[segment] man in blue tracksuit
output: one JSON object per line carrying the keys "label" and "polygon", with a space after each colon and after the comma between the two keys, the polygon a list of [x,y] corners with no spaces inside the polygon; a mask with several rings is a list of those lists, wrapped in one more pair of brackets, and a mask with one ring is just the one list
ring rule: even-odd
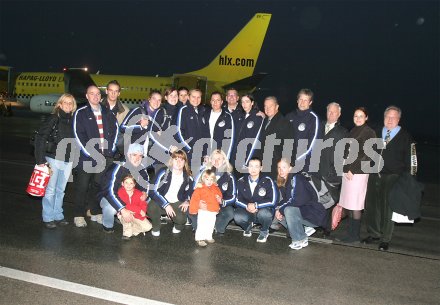
{"label": "man in blue tracksuit", "polygon": [[[146,101],[140,106],[131,110],[129,114],[125,118],[120,126],[120,132],[124,135],[124,143],[138,143],[145,146],[144,149],[144,155],[148,154],[148,134],[152,126],[151,122],[156,112],[159,108],[161,104],[162,99],[162,95],[159,91],[153,90],[150,94],[148,101]],[[124,145],[125,149],[127,149],[128,145]],[[126,135],[130,139],[125,139]]]}
{"label": "man in blue tracksuit", "polygon": [[204,120],[206,123],[208,128],[205,129],[205,138],[210,138],[209,155],[216,149],[223,150],[229,160],[230,157],[234,139],[234,134],[235,130],[232,115],[222,108],[223,101],[222,96],[220,92],[213,92],[211,95],[211,110],[205,111],[204,116]]}
{"label": "man in blue tracksuit", "polygon": [[204,114],[207,108],[200,106],[202,94],[201,90],[197,89],[190,90],[189,102],[179,110],[177,118],[177,135],[178,141],[183,147],[182,149],[187,153],[189,164],[197,171],[201,165],[202,157],[206,155],[209,139],[206,138],[206,144],[203,145],[199,140],[203,139],[206,133],[205,129],[208,128],[207,124],[204,118]]}
{"label": "man in blue tracksuit", "polygon": [[261,175],[262,165],[262,161],[255,157],[250,159],[248,167],[249,174],[247,174],[237,181],[237,193],[236,208],[234,216],[235,223],[244,229],[243,236],[250,237],[252,234],[251,230],[255,222],[261,224],[260,234],[257,239],[257,242],[265,243],[269,234],[269,227],[272,223],[274,208],[277,201],[277,190],[274,182],[270,177]]}
{"label": "man in blue tracksuit", "polygon": [[119,212],[126,222],[131,222],[133,219],[133,213],[125,209],[125,205],[118,195],[118,189],[121,187],[122,179],[128,175],[132,175],[136,182],[136,188],[143,192],[144,199],[147,199],[149,188],[149,179],[147,171],[142,165],[143,151],[143,146],[137,143],[134,143],[129,145],[127,153],[127,160],[119,164],[114,164],[108,168],[102,177],[100,183],[101,188],[98,193],[98,197],[103,213],[102,223],[104,232],[109,233],[113,233],[114,215]]}
{"label": "man in blue tracksuit", "polygon": [[[299,166],[301,168],[295,168],[296,171],[300,171],[309,172],[310,160],[312,152],[316,139],[320,138],[319,125],[319,118],[310,108],[313,101],[313,92],[309,89],[301,89],[297,96],[298,109],[286,115],[286,119],[290,122],[292,128],[291,131],[291,137],[293,137],[294,145],[292,159],[292,163],[295,167]],[[307,141],[306,145],[300,145],[305,140]],[[318,169],[318,164],[316,164],[316,172]]]}
{"label": "man in blue tracksuit", "polygon": [[99,189],[99,184],[100,178],[105,169],[111,165],[116,151],[116,142],[118,131],[118,124],[116,118],[110,110],[100,105],[101,94],[98,88],[94,85],[87,88],[86,97],[88,101],[87,105],[82,107],[77,110],[74,116],[73,127],[75,138],[80,148],[80,156],[75,184],[75,195],[74,224],[78,227],[87,227],[85,219],[86,209],[86,199],[88,194],[90,211],[92,215],[91,220],[102,224],[102,214],[96,196]]}

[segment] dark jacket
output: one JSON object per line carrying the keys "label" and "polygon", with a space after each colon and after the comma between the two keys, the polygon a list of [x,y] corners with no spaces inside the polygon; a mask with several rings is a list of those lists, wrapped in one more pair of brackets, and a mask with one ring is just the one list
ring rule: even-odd
{"label": "dark jacket", "polygon": [[[411,136],[405,129],[401,128],[400,130],[391,140],[386,146],[385,149],[379,151],[379,154],[381,154],[383,159],[383,167],[380,173],[389,174],[401,174],[405,172],[409,173],[411,168],[411,144],[415,142]],[[382,133],[382,129],[376,131],[377,135],[380,137]]]}
{"label": "dark jacket", "polygon": [[366,173],[362,169],[362,162],[369,161],[371,162],[371,158],[367,156],[365,152],[364,145],[366,141],[372,138],[376,138],[376,133],[366,123],[361,126],[355,126],[349,133],[347,137],[353,139],[350,142],[350,147],[346,147],[344,157],[345,160],[349,155],[350,148],[354,140],[358,142],[359,149],[358,153],[355,157],[354,162],[352,157],[345,161],[346,163],[343,168],[344,173],[350,171],[354,174],[362,174]]}
{"label": "dark jacket", "polygon": [[[148,137],[148,132],[151,127],[152,118],[149,114],[147,108],[149,104],[144,104],[131,110],[120,125],[119,130],[122,134],[131,135],[130,143],[134,143],[136,142],[142,145],[144,144]],[[148,125],[145,127],[140,126],[140,120],[144,117],[148,117],[149,121]]]}
{"label": "dark jacket", "polygon": [[[254,109],[250,111],[249,115],[246,119],[246,113],[243,111],[236,111],[233,116],[235,127],[235,137],[231,156],[230,160],[232,164],[236,167],[242,164],[235,164],[235,160],[237,160],[237,152],[245,155],[245,161],[243,165],[247,165],[249,161],[254,155],[256,149],[257,141],[259,141],[263,124],[263,118],[256,115],[258,111]],[[244,140],[251,144],[244,146],[239,144]],[[242,149],[247,148],[244,150]]]}
{"label": "dark jacket", "polygon": [[[73,161],[73,153],[75,152],[76,144],[74,139],[73,126],[73,114],[69,113],[66,113],[60,108],[58,114],[51,115],[47,121],[43,123],[35,137],[35,149],[34,153],[37,164],[41,164],[46,163],[45,156],[64,162]],[[52,142],[54,143],[53,147],[57,149],[59,142],[65,139],[70,139],[70,144],[64,147],[65,149],[57,151],[59,152],[47,150],[48,147],[47,142]]]}
{"label": "dark jacket", "polygon": [[[343,160],[342,155],[339,156],[335,155],[335,148],[337,143],[342,139],[348,137],[348,131],[345,127],[341,126],[339,122],[336,122],[334,128],[331,129],[326,135],[323,129],[322,132],[322,138],[324,142],[328,140],[333,141],[332,147],[327,147],[322,150],[320,158],[319,170],[319,174],[330,183],[334,183],[338,184],[342,183],[342,175],[339,177],[335,167],[335,157],[339,157],[338,162],[338,166],[342,164]],[[325,125],[325,121],[321,125],[323,128]]]}
{"label": "dark jacket", "polygon": [[242,208],[246,209],[248,203],[255,203],[257,209],[266,208],[274,208],[278,199],[278,191],[276,186],[274,182],[270,177],[261,175],[259,176],[258,181],[253,193],[251,193],[249,182],[249,173],[237,180],[237,197],[236,204],[237,208]]}
{"label": "dark jacket", "polygon": [[395,183],[392,187],[388,196],[390,207],[392,211],[402,215],[407,216],[411,220],[413,220],[421,217],[421,213],[420,208],[423,186],[419,183],[416,180],[410,173],[402,173],[399,177]]}
{"label": "dark jacket", "polygon": [[122,124],[123,121],[126,116],[129,112],[129,110],[127,106],[123,105],[121,101],[117,100],[115,107],[112,108],[114,109],[110,109],[110,106],[108,102],[107,98],[106,98],[102,100],[100,104],[110,110],[115,116],[118,122],[118,124]]}
{"label": "dark jacket", "polygon": [[209,128],[204,118],[204,115],[206,108],[200,104],[197,108],[198,112],[197,114],[193,106],[189,102],[185,106],[181,107],[178,113],[177,118],[177,134],[179,143],[184,145],[183,149],[187,152],[192,151],[194,145],[198,140],[203,138],[206,131],[204,131],[205,128]]}
{"label": "dark jacket", "polygon": [[278,204],[277,208],[284,216],[284,209],[288,206],[298,207],[303,218],[308,221],[317,226],[326,227],[327,225],[327,214],[326,210],[322,204],[318,202],[318,197],[316,192],[307,179],[301,174],[289,174],[285,187],[281,189],[283,191],[282,196],[283,197]]}
{"label": "dark jacket", "polygon": [[[320,121],[318,116],[310,109],[304,111],[296,110],[286,115],[286,120],[290,121],[291,127],[291,136],[294,140],[294,144],[292,159],[292,164],[296,165],[299,162],[305,162],[303,169],[306,173],[309,169],[311,153],[313,148],[316,141],[320,136]],[[307,147],[306,151],[298,151],[298,144],[301,139],[307,139]]]}
{"label": "dark jacket", "polygon": [[[206,125],[204,136],[206,138],[210,138],[212,137],[215,142],[214,147],[210,151],[217,149],[223,150],[229,159],[232,151],[232,146],[234,139],[235,127],[231,114],[227,112],[223,109],[221,114],[217,120],[215,124],[214,131],[213,135],[210,134],[209,120],[211,115],[211,110],[207,109],[204,114],[204,118]],[[225,146],[222,145],[225,144]]]}
{"label": "dark jacket", "polygon": [[[268,120],[267,116],[263,121],[261,134],[260,138],[261,144],[261,148],[256,151],[255,155],[259,157],[265,164],[267,161],[263,159],[265,151],[266,150],[273,146],[273,153],[268,156],[271,157],[270,163],[272,167],[265,170],[264,167],[262,171],[270,175],[272,179],[276,179],[277,175],[277,163],[281,158],[285,140],[289,138],[289,123],[279,111],[270,121],[269,125],[266,127]],[[275,145],[266,141],[269,136],[275,136],[275,140],[280,140],[279,144]]]}
{"label": "dark jacket", "polygon": [[[171,170],[167,169],[163,169],[157,174],[154,187],[151,188],[150,193],[150,197],[158,204],[163,208],[166,208],[170,203],[165,197],[170,187],[172,179],[172,174]],[[194,181],[192,177],[187,175],[185,171],[183,173],[183,182],[179,188],[177,197],[180,202],[189,201],[193,191],[193,183]]]}
{"label": "dark jacket", "polygon": [[177,139],[177,129],[176,124],[177,120],[177,116],[180,105],[179,103],[176,105],[172,105],[168,103],[164,103],[155,113],[152,120],[149,124],[149,137],[151,140],[152,147],[150,151],[150,155],[156,160],[160,161],[161,157],[167,157],[162,154],[164,153],[168,155],[170,152],[170,147],[175,146],[177,147],[179,143]]}
{"label": "dark jacket", "polygon": [[84,161],[93,161],[92,165],[95,166],[98,160],[94,160],[92,156],[93,151],[87,145],[89,140],[94,139],[98,142],[93,146],[94,152],[110,158],[114,157],[116,150],[116,142],[118,131],[118,124],[114,115],[105,107],[101,107],[102,120],[103,126],[104,138],[107,142],[107,146],[102,153],[99,143],[100,135],[95,115],[89,103],[88,104],[80,108],[75,112],[73,124],[74,124],[73,129],[75,137],[81,151],[79,163],[82,167]]}
{"label": "dark jacket", "polygon": [[104,196],[106,199],[116,211],[119,211],[126,206],[118,195],[118,190],[121,186],[123,178],[129,174],[133,176],[137,183],[136,188],[148,194],[149,190],[149,177],[146,169],[142,167],[134,168],[129,162],[125,162],[121,164],[113,164],[109,167],[101,177],[100,185],[100,189],[97,195],[99,202]]}
{"label": "dark jacket", "polygon": [[232,115],[237,112],[242,112],[243,110],[243,109],[240,103],[238,103],[236,108],[234,109],[236,110],[230,111],[228,107],[228,103],[226,101],[224,104],[223,102],[222,109],[224,110],[228,113]]}

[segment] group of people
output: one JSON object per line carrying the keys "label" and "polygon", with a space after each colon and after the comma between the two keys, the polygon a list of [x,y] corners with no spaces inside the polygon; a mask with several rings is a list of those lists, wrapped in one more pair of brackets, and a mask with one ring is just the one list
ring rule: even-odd
{"label": "group of people", "polygon": [[63,94],[57,102],[53,114],[42,126],[35,141],[35,157],[38,165],[48,163],[53,171],[42,202],[44,225],[50,229],[69,224],[63,213],[63,197],[72,168],[76,169],[74,180],[75,191],[74,222],[75,227],[87,227],[87,217],[101,224],[104,232],[113,233],[116,218],[123,225],[123,240],[150,231],[153,236],[160,237],[161,217],[168,216],[173,223],[172,233],[179,234],[188,221],[192,224],[197,244],[202,247],[214,242],[213,234],[224,234],[227,226],[232,220],[243,229],[243,236],[251,237],[253,228],[258,224],[260,228],[256,242],[266,242],[271,229],[283,224],[292,240],[290,248],[298,250],[308,245],[308,237],[319,227],[329,231],[331,210],[320,202],[319,191],[310,181],[317,178],[327,190],[328,194],[346,210],[349,217],[346,236],[340,240],[350,243],[360,241],[360,225],[362,210],[366,210],[368,237],[362,240],[367,243],[378,242],[380,250],[387,250],[393,231],[388,195],[394,183],[400,175],[411,170],[411,149],[413,142],[409,133],[399,126],[401,111],[397,106],[389,106],[384,113],[384,126],[376,131],[367,125],[368,113],[365,107],[356,108],[353,119],[355,127],[349,131],[340,125],[341,106],[331,102],[327,107],[327,120],[322,123],[312,110],[313,92],[308,89],[300,90],[297,97],[298,108],[285,116],[280,112],[277,98],[271,95],[264,100],[264,109],[260,111],[252,95],[247,94],[240,97],[237,90],[231,88],[226,91],[226,104],[221,92],[212,92],[209,106],[201,105],[202,93],[199,89],[169,88],[163,93],[153,90],[145,102],[130,111],[118,99],[121,92],[121,85],[115,80],[107,84],[106,97],[102,100],[100,90],[95,86],[88,86],[86,94],[87,104],[77,109],[75,98],[69,94]]}

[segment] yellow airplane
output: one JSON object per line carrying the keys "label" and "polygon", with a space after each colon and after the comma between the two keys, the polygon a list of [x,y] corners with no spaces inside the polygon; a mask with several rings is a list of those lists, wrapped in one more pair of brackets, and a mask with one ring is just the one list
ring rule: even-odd
{"label": "yellow airplane", "polygon": [[60,95],[67,91],[84,102],[86,88],[93,83],[104,92],[108,82],[115,79],[122,85],[120,100],[130,108],[134,108],[147,98],[151,90],[158,90],[162,92],[170,86],[178,87],[183,86],[190,88],[200,88],[204,93],[204,99],[210,96],[210,92],[217,91],[223,92],[228,88],[232,87],[241,92],[252,92],[265,75],[265,73],[253,74],[262,45],[271,19],[271,14],[265,13],[257,13],[213,60],[210,64],[199,70],[167,77],[150,77],[140,76],[91,74],[83,69],[66,69],[63,73],[41,72],[20,72],[13,77],[13,68],[0,66],[0,90],[12,92],[16,100],[29,107],[32,111],[44,113],[51,112]]}

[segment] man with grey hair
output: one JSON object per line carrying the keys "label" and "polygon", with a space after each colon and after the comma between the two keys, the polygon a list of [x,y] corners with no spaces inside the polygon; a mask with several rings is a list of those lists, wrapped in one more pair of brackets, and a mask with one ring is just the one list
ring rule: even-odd
{"label": "man with grey hair", "polygon": [[[332,102],[327,105],[327,112],[326,116],[327,118],[326,122],[321,124],[322,128],[321,133],[323,140],[324,141],[331,139],[332,143],[332,146],[324,148],[321,153],[320,159],[319,170],[319,174],[327,181],[332,184],[340,185],[342,181],[342,176],[338,176],[335,167],[335,148],[337,143],[348,135],[347,129],[341,125],[339,119],[341,115],[341,107],[337,102]],[[342,156],[340,156],[340,161],[342,165]],[[339,190],[337,196],[339,199]]]}
{"label": "man with grey hair", "polygon": [[279,111],[279,104],[277,98],[274,96],[267,96],[264,101],[264,108],[265,118],[264,120],[260,138],[261,144],[261,148],[254,154],[259,157],[263,162],[263,168],[266,166],[267,170],[263,172],[269,172],[269,176],[273,179],[276,179],[277,175],[277,162],[281,159],[284,142],[288,137],[289,126],[288,122]]}
{"label": "man with grey hair", "polygon": [[[374,242],[379,242],[379,250],[384,251],[388,250],[394,227],[394,222],[391,220],[392,216],[392,212],[389,201],[389,194],[394,184],[401,174],[411,172],[411,150],[414,142],[410,134],[399,125],[401,114],[401,109],[395,106],[388,106],[384,113],[384,126],[376,131],[377,136],[382,138],[384,142],[384,148],[378,152],[382,157],[383,161],[383,167],[377,174],[370,174],[368,182],[365,208],[367,229],[369,236],[362,241],[367,244]],[[382,165],[380,162],[378,168]]]}
{"label": "man with grey hair", "polygon": [[[340,124],[339,119],[341,115],[341,107],[337,102],[332,102],[327,105],[326,121],[321,123],[321,131],[320,131],[323,141],[331,141],[331,146],[325,147],[321,152],[319,164],[319,170],[318,172],[320,177],[327,182],[326,185],[334,201],[339,203],[339,199],[342,181],[342,172],[339,176],[336,170],[335,164],[343,164],[343,156],[335,155],[336,144],[348,135],[348,130]],[[324,228],[324,236],[330,235],[330,223],[327,228]],[[329,222],[331,222],[331,216],[332,208],[327,210]],[[335,163],[335,157],[338,158]]]}

